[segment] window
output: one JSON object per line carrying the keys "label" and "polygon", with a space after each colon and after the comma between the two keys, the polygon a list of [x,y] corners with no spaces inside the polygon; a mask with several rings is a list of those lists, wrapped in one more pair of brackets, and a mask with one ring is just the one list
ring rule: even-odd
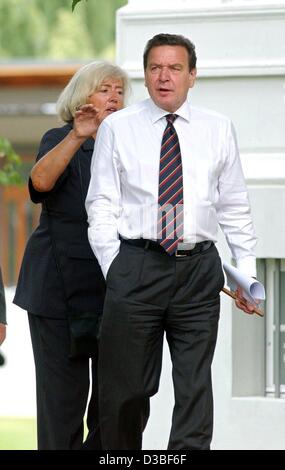
{"label": "window", "polygon": [[260,307],[266,312],[263,318],[256,315],[246,315],[233,305],[232,326],[233,365],[232,388],[233,396],[262,396],[280,398],[285,398],[285,259],[257,259],[257,277],[264,284],[266,292],[266,303]]}
{"label": "window", "polygon": [[266,302],[265,306],[266,314],[265,318],[266,326],[266,345],[265,349],[266,361],[266,388],[265,392],[266,396],[285,398],[285,259],[258,259],[258,277],[264,282],[266,291]]}

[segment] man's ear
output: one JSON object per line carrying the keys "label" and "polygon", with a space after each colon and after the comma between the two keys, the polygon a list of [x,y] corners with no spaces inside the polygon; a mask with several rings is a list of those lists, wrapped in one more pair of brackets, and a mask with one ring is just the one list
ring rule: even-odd
{"label": "man's ear", "polygon": [[192,88],[194,86],[197,74],[197,70],[196,67],[192,69],[189,74],[189,87]]}

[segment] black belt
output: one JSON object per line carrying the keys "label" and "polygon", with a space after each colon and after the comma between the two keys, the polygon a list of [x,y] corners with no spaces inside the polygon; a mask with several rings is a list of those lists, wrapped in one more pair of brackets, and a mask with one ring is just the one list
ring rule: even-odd
{"label": "black belt", "polygon": [[[159,252],[165,254],[167,254],[163,247],[158,243],[154,241],[145,239],[125,239],[120,237],[121,242],[134,246],[140,247],[146,249],[144,250],[149,250]],[[177,250],[175,254],[176,257],[180,257],[191,256],[198,253],[205,251],[213,245],[212,241],[207,240],[207,241],[200,242],[196,243],[193,249],[183,250]]]}

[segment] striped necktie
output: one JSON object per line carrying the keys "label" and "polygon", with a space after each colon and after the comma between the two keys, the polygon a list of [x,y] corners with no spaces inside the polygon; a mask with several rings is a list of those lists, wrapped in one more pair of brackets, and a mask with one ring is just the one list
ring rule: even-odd
{"label": "striped necktie", "polygon": [[158,242],[166,251],[170,255],[174,254],[177,248],[178,242],[183,239],[183,179],[181,155],[178,137],[175,129],[173,123],[178,116],[174,114],[166,114],[167,125],[164,131],[161,147],[159,179],[158,212]]}

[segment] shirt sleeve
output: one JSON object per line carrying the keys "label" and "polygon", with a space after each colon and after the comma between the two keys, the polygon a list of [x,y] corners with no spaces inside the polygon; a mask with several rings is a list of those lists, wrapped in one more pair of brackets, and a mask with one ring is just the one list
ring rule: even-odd
{"label": "shirt sleeve", "polygon": [[115,140],[113,131],[104,120],[97,133],[91,165],[91,178],[86,200],[86,207],[89,225],[88,232],[88,236],[91,247],[101,267],[104,277],[106,278],[109,267],[119,251],[120,243],[118,231],[118,221],[120,213],[120,204],[121,200],[118,159],[115,147]]}
{"label": "shirt sleeve", "polygon": [[[61,142],[67,133],[61,128],[56,129],[52,129],[45,133],[40,143],[39,151],[36,158],[36,161],[40,160],[44,156],[60,142]],[[40,192],[35,189],[32,182],[31,178],[29,178],[28,185],[31,200],[35,203],[41,203],[45,201],[49,196],[57,191],[65,180],[68,175],[69,171],[69,165],[65,170],[60,176],[51,190],[47,192]]]}
{"label": "shirt sleeve", "polygon": [[233,125],[229,122],[226,135],[225,148],[225,158],[223,168],[219,178],[219,201],[217,207],[217,211],[218,221],[225,235],[233,257],[236,261],[237,266],[241,271],[250,276],[256,276],[256,267],[255,248],[257,240],[252,221],[249,199],[240,159],[235,132]]}

